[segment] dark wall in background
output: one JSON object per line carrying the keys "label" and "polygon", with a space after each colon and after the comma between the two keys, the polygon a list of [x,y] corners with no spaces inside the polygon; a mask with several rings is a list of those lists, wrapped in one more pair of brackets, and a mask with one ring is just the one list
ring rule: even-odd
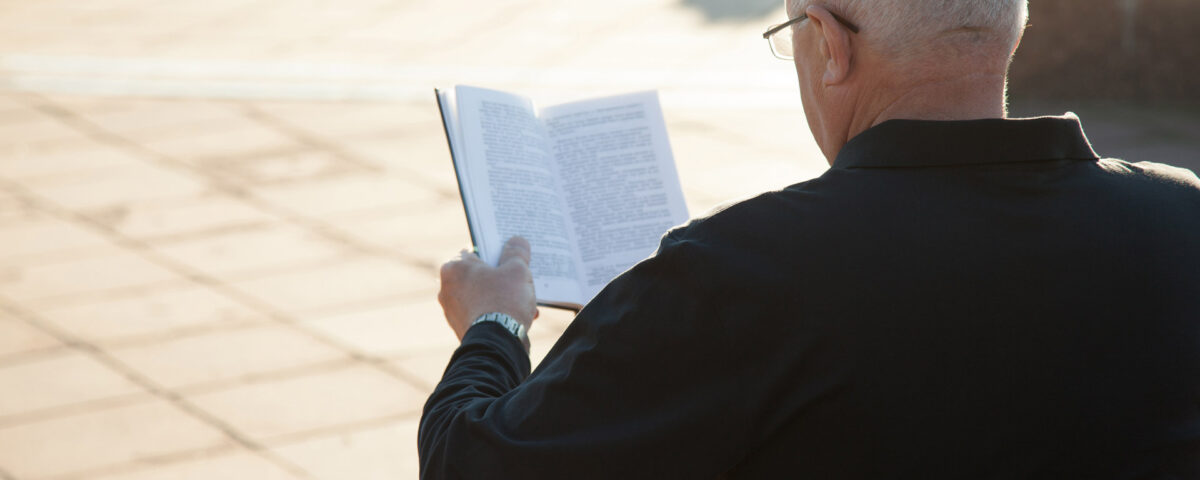
{"label": "dark wall in background", "polygon": [[1200,106],[1200,0],[1030,0],[1030,24],[1011,70],[1010,95],[1014,101],[1047,100],[1113,100],[1155,104]]}

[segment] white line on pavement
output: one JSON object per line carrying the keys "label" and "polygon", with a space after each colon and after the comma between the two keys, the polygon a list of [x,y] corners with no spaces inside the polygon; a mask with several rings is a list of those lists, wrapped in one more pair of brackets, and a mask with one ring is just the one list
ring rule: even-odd
{"label": "white line on pavement", "polygon": [[0,55],[0,89],[54,93],[123,96],[188,97],[242,99],[428,101],[433,87],[467,83],[505,89],[557,100],[596,94],[656,88],[662,93],[664,103],[682,106],[751,109],[797,108],[799,104],[791,69],[763,70],[636,70],[488,67],[457,65],[394,65],[241,60],[192,60],[155,58],[27,55]]}

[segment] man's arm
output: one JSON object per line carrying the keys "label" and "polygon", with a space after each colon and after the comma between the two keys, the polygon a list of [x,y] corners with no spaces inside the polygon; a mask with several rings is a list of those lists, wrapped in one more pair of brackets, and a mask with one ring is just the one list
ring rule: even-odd
{"label": "man's arm", "polygon": [[529,361],[516,338],[498,325],[480,324],[468,330],[443,379],[425,406],[419,441],[423,478],[712,478],[732,468],[756,442],[751,436],[755,405],[767,397],[741,368],[741,359],[730,352],[725,312],[712,310],[713,300],[722,297],[703,276],[689,270],[687,248],[667,248],[618,279],[582,312],[533,375],[527,378]]}

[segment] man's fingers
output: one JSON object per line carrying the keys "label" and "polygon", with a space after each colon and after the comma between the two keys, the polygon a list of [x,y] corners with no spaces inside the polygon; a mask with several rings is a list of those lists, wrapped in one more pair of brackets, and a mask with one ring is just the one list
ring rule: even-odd
{"label": "man's fingers", "polygon": [[527,240],[519,236],[515,236],[508,240],[504,246],[499,261],[499,265],[503,265],[511,261],[518,260],[528,266],[531,260],[531,246]]}
{"label": "man's fingers", "polygon": [[455,260],[462,261],[480,261],[480,259],[473,249],[465,248],[460,251],[458,256]]}
{"label": "man's fingers", "polygon": [[472,249],[462,249],[456,257],[443,264],[441,268],[440,273],[443,282],[450,281],[455,281],[468,269],[475,263],[483,263]]}

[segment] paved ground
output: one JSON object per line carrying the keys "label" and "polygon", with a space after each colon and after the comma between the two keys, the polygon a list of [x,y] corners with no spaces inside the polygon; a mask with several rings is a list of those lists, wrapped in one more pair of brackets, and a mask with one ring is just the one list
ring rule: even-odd
{"label": "paved ground", "polygon": [[[817,176],[825,167],[805,128],[788,65],[772,59],[758,33],[782,14],[773,1],[735,4],[698,0],[451,2],[378,0],[296,1],[0,0],[0,393],[0,479],[102,479],[217,478],[341,479],[416,478],[415,431],[420,409],[455,344],[435,302],[436,266],[468,241],[431,88],[463,83],[510,89],[551,100],[660,87],[682,179],[694,215],[732,199]],[[1093,141],[1122,155],[1157,155],[1195,164],[1200,115],[1173,111],[1167,121],[1136,107],[1096,107]],[[539,359],[571,320],[564,312],[548,311],[533,329],[534,359]]]}

